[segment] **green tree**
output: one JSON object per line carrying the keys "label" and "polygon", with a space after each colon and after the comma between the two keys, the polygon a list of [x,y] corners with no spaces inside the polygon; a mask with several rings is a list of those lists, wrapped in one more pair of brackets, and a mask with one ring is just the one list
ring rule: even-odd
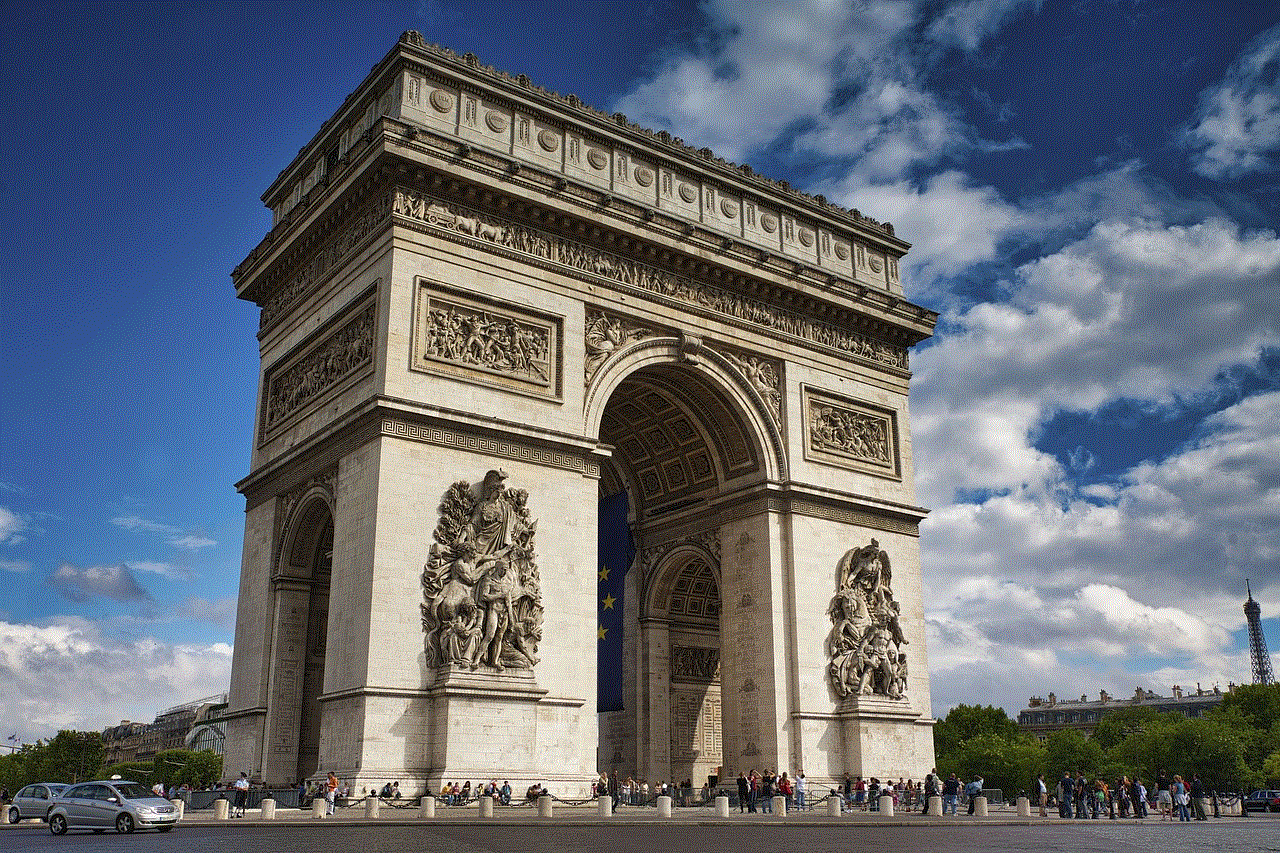
{"label": "green tree", "polygon": [[1264,731],[1269,731],[1280,719],[1280,682],[1268,685],[1241,685],[1234,688],[1231,692],[1224,695],[1220,708],[1224,711],[1238,709],[1243,717],[1248,720],[1252,727]]}
{"label": "green tree", "polygon": [[1262,768],[1263,778],[1263,785],[1274,787],[1280,784],[1280,750],[1277,750],[1268,757],[1264,762]]}
{"label": "green tree", "polygon": [[938,755],[939,767],[954,754],[962,742],[983,735],[994,735],[1007,740],[1013,740],[1021,734],[1021,730],[1001,707],[960,704],[951,709],[945,718],[937,723],[934,728],[935,751]]}
{"label": "green tree", "polygon": [[1103,715],[1092,735],[1104,751],[1109,751],[1130,735],[1144,732],[1161,720],[1162,712],[1149,705],[1134,705],[1113,710]]}
{"label": "green tree", "polygon": [[73,783],[95,778],[99,775],[104,757],[104,749],[100,733],[62,730],[40,750],[35,768],[43,780]]}
{"label": "green tree", "polygon": [[1087,738],[1077,729],[1061,729],[1050,733],[1045,744],[1045,755],[1042,770],[1045,774],[1047,781],[1059,779],[1064,771],[1083,771],[1087,777],[1093,778],[1101,771],[1105,761],[1105,755],[1100,745],[1095,741]]}

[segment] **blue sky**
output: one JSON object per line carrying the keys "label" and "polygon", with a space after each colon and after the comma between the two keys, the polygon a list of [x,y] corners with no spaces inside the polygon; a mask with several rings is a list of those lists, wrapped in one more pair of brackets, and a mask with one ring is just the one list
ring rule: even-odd
{"label": "blue sky", "polygon": [[942,312],[937,335],[914,353],[912,409],[919,501],[934,511],[921,530],[935,714],[958,702],[996,702],[1015,712],[1029,695],[1114,693],[1249,680],[1241,604],[1249,576],[1273,649],[1280,643],[1280,8],[1266,3],[1088,2],[1039,4],[1010,0],[700,3],[650,2],[70,5],[7,4],[0,98],[11,128],[1,139],[0,217],[7,250],[0,255],[0,727],[29,741],[67,726],[97,728],[227,688],[244,504],[232,485],[247,473],[257,376],[257,307],[236,300],[228,275],[271,225],[258,196],[405,30],[586,101],[886,221],[914,245],[902,270],[910,298]]}

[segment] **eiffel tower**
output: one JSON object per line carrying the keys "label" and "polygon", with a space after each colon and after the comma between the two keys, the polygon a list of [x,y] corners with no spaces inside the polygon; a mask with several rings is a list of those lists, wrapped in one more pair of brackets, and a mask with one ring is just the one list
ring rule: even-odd
{"label": "eiffel tower", "polygon": [[1247,619],[1252,667],[1253,684],[1267,685],[1276,682],[1260,621],[1260,605],[1252,598],[1247,579],[1246,581],[1248,599],[1244,605],[1244,610]]}

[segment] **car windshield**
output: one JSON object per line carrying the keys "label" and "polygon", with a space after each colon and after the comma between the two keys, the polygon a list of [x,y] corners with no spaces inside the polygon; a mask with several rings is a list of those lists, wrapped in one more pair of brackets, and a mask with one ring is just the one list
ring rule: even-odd
{"label": "car windshield", "polygon": [[114,786],[125,799],[137,799],[154,798],[156,795],[152,790],[140,784],[134,783],[115,784]]}

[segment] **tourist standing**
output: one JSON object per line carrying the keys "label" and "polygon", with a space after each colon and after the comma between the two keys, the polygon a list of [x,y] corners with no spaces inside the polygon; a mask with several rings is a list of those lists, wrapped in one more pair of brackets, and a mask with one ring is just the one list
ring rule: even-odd
{"label": "tourist standing", "polygon": [[794,784],[795,796],[797,809],[802,811],[806,809],[806,804],[807,782],[803,771],[798,773]]}
{"label": "tourist standing", "polygon": [[1048,797],[1047,786],[1042,772],[1037,778],[1035,789],[1039,807],[1039,817],[1047,817],[1047,795]]}
{"label": "tourist standing", "polygon": [[244,818],[249,785],[247,774],[242,771],[239,778],[233,782],[234,796],[234,807],[232,813],[232,817]]}
{"label": "tourist standing", "polygon": [[336,801],[339,782],[333,771],[329,771],[326,778],[325,787],[325,797],[327,805],[327,809],[326,813],[331,816],[335,814],[336,810]]}
{"label": "tourist standing", "polygon": [[1207,820],[1204,802],[1206,792],[1203,781],[1198,774],[1193,774],[1190,790],[1191,803],[1196,820]]}
{"label": "tourist standing", "polygon": [[943,786],[943,810],[944,814],[950,813],[952,816],[956,816],[956,810],[960,787],[959,781],[955,773],[951,773]]}
{"label": "tourist standing", "polygon": [[740,809],[740,813],[745,812],[749,797],[749,783],[744,771],[740,771],[737,781],[737,786]]}

